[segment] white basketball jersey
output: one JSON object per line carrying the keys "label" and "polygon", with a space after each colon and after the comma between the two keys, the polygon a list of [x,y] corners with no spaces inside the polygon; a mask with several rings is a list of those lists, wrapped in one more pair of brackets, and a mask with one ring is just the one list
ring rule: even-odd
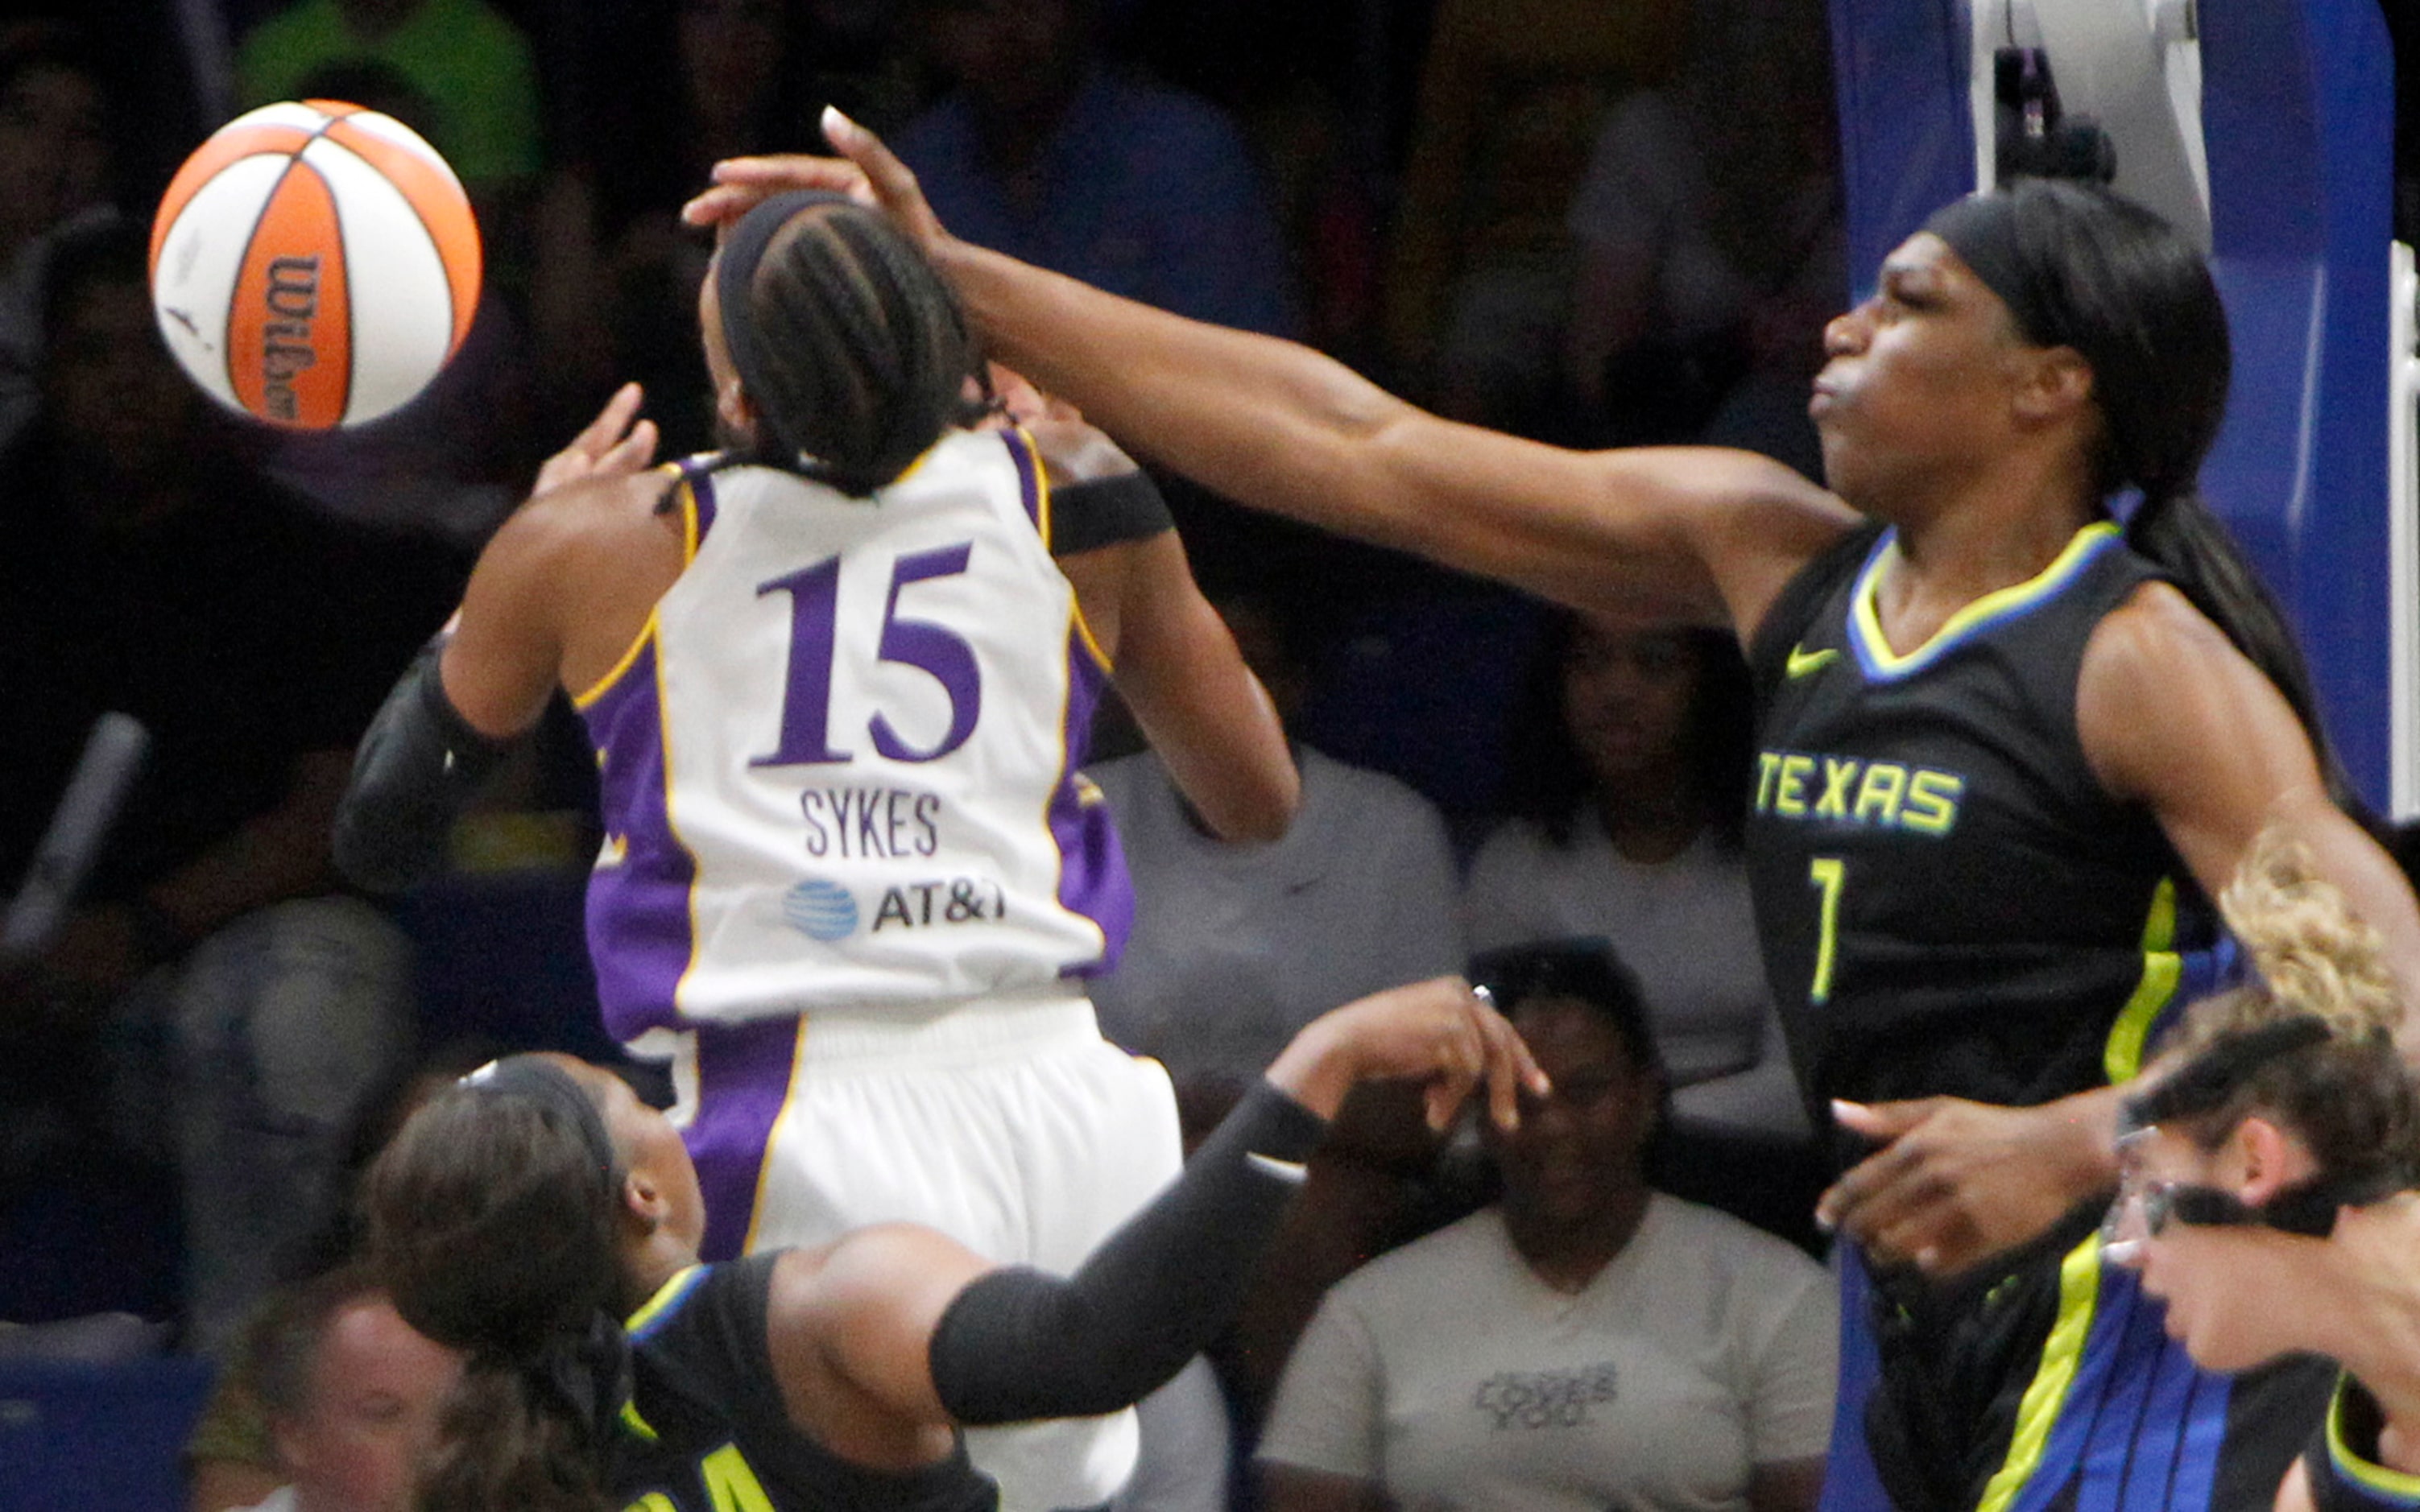
{"label": "white basketball jersey", "polygon": [[650,1029],[756,1019],[829,1008],[936,1004],[1036,987],[1102,968],[1125,940],[1133,902],[1105,804],[1076,770],[1107,670],[1047,550],[1047,491],[1037,456],[1020,432],[952,432],[894,484],[861,501],[772,468],[685,466],[676,500],[688,525],[689,563],[620,666],[578,700],[598,754],[606,840],[589,887],[588,930],[608,1028],[627,1041]]}

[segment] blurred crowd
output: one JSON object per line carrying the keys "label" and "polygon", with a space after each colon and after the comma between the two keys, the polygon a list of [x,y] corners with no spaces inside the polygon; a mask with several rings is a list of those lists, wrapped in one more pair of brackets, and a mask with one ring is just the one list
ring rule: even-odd
{"label": "blurred crowd", "polygon": [[[348,1251],[349,1182],[417,1089],[507,1043],[598,1048],[576,940],[592,776],[575,738],[540,744],[459,839],[458,875],[399,906],[353,896],[328,867],[327,822],[362,728],[542,458],[630,378],[675,455],[713,442],[695,301],[710,247],[674,214],[724,156],[818,149],[818,111],[834,102],[892,141],[956,234],[1186,316],[1305,339],[1450,416],[1576,446],[1709,440],[1818,467],[1804,401],[1824,323],[1849,298],[1824,6],[1803,0],[95,0],[0,26],[0,889],[23,878],[97,717],[128,712],[149,731],[150,757],[76,908],[37,951],[0,962],[0,1318],[30,1324],[113,1310],[174,1323],[176,1347],[232,1364],[195,1450],[196,1506],[383,1507],[453,1366],[349,1272],[294,1289]],[[1140,903],[1125,964],[1095,992],[1106,1033],[1170,1067],[1196,1134],[1310,1017],[1364,993],[1450,970],[1491,973],[1568,1095],[1520,1144],[1430,1136],[1410,1106],[1367,1098],[1313,1164],[1291,1233],[1216,1360],[1151,1404],[1134,1506],[1447,1504],[1539,1488],[1528,1504],[1811,1506],[1831,1413],[1832,1283],[1807,1255],[1819,1163],[1756,957],[1737,838],[1748,750],[1744,670],[1730,641],[1563,615],[1404,561],[1259,520],[1167,479],[1188,551],[1295,736],[1305,796],[1293,834],[1265,847],[1213,840],[1111,710],[1094,775],[1118,814]],[[469,341],[431,391],[386,422],[342,435],[275,434],[221,414],[169,364],[144,294],[148,209],[182,155],[235,112],[286,98],[349,99],[412,126],[452,162],[478,208],[489,276]]]}

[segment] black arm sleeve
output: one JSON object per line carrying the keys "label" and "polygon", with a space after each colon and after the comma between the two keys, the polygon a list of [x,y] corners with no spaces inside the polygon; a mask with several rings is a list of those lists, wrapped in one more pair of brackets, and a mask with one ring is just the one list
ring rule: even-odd
{"label": "black arm sleeve", "polygon": [[439,668],[445,638],[442,635],[420,651],[392,690],[359,744],[349,784],[335,815],[332,854],[338,872],[357,886],[374,892],[397,892],[434,872],[442,862],[453,822],[514,743],[488,737],[466,722],[444,693]]}
{"label": "black arm sleeve", "polygon": [[1054,486],[1050,495],[1050,552],[1055,556],[1067,556],[1149,537],[1173,528],[1172,517],[1150,475],[1138,470],[1101,478]]}
{"label": "black arm sleeve", "polygon": [[939,1399],[956,1421],[969,1426],[1101,1413],[1130,1405],[1174,1375],[1231,1318],[1262,1252],[1302,1178],[1299,1165],[1318,1143],[1325,1122],[1263,1080],[1198,1150],[1180,1180],[1112,1234],[1070,1279],[1022,1267],[995,1270],[972,1281],[947,1308],[929,1345],[929,1367]]}

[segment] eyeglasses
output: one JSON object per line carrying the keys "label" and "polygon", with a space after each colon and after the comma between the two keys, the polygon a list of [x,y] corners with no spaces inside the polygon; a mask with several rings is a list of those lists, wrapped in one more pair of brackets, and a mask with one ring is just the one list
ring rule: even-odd
{"label": "eyeglasses", "polygon": [[2196,1227],[2260,1227],[2304,1237],[2322,1239],[2332,1236],[2340,1207],[2372,1201],[2397,1185],[2371,1171],[2335,1178],[2315,1178],[2282,1190],[2264,1204],[2249,1205],[2222,1189],[2150,1175],[2143,1168],[2144,1151],[2159,1126],[2146,1123],[2124,1132],[2117,1140],[2120,1185],[2101,1230],[2103,1257],[2122,1263],[2138,1257],[2143,1241],[2162,1235],[2171,1222]]}

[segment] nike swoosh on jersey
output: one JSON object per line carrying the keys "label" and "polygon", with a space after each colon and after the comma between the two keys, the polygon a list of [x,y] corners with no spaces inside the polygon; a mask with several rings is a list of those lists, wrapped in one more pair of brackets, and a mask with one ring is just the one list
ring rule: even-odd
{"label": "nike swoosh on jersey", "polygon": [[1307,1167],[1303,1163],[1286,1161],[1256,1152],[1248,1151],[1246,1157],[1248,1164],[1260,1171],[1294,1184],[1300,1184],[1307,1177]]}
{"label": "nike swoosh on jersey", "polygon": [[1787,678],[1794,680],[1812,673],[1838,657],[1840,654],[1837,648],[1825,648],[1810,652],[1794,644],[1787,657],[1785,671]]}

